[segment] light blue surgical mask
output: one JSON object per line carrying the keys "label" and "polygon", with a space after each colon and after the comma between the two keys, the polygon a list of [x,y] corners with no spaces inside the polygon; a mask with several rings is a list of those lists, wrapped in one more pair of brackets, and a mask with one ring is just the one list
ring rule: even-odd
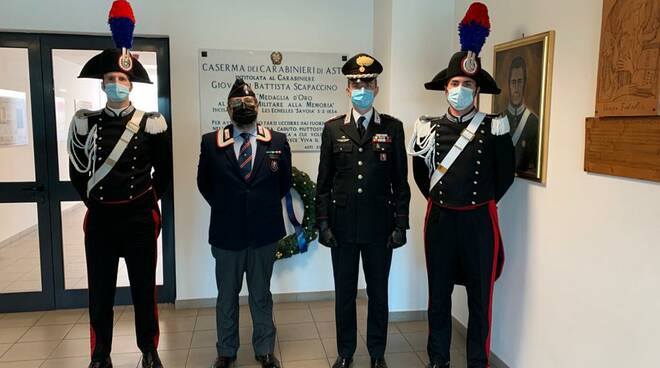
{"label": "light blue surgical mask", "polygon": [[467,109],[473,105],[474,101],[474,90],[462,86],[458,86],[453,88],[449,90],[447,98],[449,103],[452,107],[458,111],[462,111]]}
{"label": "light blue surgical mask", "polygon": [[356,89],[351,92],[351,100],[354,107],[358,109],[363,110],[369,109],[372,105],[375,97],[374,91],[369,89],[362,88],[360,89]]}
{"label": "light blue surgical mask", "polygon": [[105,85],[104,93],[105,92],[109,101],[114,102],[121,102],[127,100],[130,92],[129,88],[123,85],[115,83],[109,83]]}

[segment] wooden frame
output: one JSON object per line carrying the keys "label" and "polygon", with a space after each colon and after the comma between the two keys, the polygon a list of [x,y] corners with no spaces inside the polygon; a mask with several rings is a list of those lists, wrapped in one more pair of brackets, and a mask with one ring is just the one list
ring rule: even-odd
{"label": "wooden frame", "polygon": [[[549,31],[520,39],[496,45],[494,49],[493,66],[493,76],[502,90],[501,94],[492,98],[492,112],[497,113],[506,113],[511,123],[511,134],[516,146],[516,176],[544,184],[547,177],[547,165],[551,94],[555,31]],[[516,103],[511,103],[514,98]]]}

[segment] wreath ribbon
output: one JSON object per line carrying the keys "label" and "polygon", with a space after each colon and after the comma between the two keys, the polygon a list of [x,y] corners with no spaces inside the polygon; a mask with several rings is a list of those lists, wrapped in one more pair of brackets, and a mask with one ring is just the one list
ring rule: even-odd
{"label": "wreath ribbon", "polygon": [[309,242],[306,239],[304,231],[302,226],[298,220],[297,220],[293,206],[293,201],[292,196],[290,191],[285,195],[286,203],[286,207],[287,213],[289,220],[294,227],[296,236],[296,240],[299,252],[306,252],[308,247]]}

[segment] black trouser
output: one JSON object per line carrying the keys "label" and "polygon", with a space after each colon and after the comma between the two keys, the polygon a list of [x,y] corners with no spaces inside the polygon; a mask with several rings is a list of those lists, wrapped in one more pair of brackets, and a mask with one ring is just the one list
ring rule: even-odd
{"label": "black trouser", "polygon": [[450,361],[450,349],[452,320],[451,311],[452,302],[451,297],[455,282],[459,279],[466,286],[469,312],[467,339],[467,352],[468,368],[487,368],[490,349],[490,337],[492,294],[496,273],[497,260],[493,256],[499,253],[499,232],[497,228],[496,211],[493,215],[494,204],[486,204],[481,206],[467,210],[450,209],[433,205],[428,208],[425,229],[425,244],[429,289],[429,337],[427,347],[430,360],[434,362],[446,363]]}
{"label": "black trouser", "polygon": [[216,317],[218,341],[216,345],[219,356],[236,357],[240,343],[239,334],[239,294],[242,288],[243,277],[246,275],[249,294],[248,300],[253,323],[252,343],[255,355],[259,356],[273,353],[276,340],[276,330],[273,320],[273,303],[270,288],[270,284],[277,247],[277,242],[262,247],[237,250],[228,250],[212,247],[212,253],[216,261],[215,271],[218,294],[216,305]]}
{"label": "black trouser", "polygon": [[362,255],[363,268],[367,285],[368,303],[367,338],[367,348],[372,358],[383,358],[385,351],[387,339],[388,317],[388,280],[392,256],[392,250],[386,247],[386,244],[350,244],[342,243],[337,247],[331,249],[336,298],[335,303],[337,349],[340,356],[346,358],[351,358],[356,350],[357,338],[357,327],[356,302],[360,255]]}
{"label": "black trouser", "polygon": [[157,237],[160,230],[160,214],[157,208],[127,208],[106,206],[101,208],[93,207],[88,210],[85,221],[85,243],[88,279],[91,350],[92,360],[101,361],[109,357],[111,351],[113,324],[113,309],[116,287],[119,257],[124,257],[128,272],[135,315],[137,342],[139,349],[143,352],[153,351],[158,347],[159,331],[155,281],[157,253]]}

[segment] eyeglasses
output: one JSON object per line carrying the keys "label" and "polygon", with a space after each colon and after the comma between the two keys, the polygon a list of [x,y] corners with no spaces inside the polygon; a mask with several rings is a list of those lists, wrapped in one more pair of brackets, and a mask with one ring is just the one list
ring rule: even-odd
{"label": "eyeglasses", "polygon": [[232,108],[233,109],[237,109],[243,107],[257,108],[258,102],[254,97],[247,96],[249,97],[231,99],[231,100],[228,101],[228,106]]}

